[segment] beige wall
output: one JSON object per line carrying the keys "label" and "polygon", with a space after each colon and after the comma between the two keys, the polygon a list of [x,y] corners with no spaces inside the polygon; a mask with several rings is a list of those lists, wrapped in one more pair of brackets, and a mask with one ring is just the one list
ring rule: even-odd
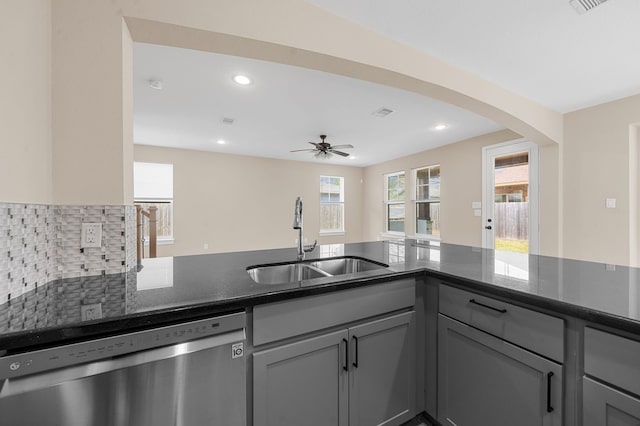
{"label": "beige wall", "polygon": [[[165,256],[285,247],[295,247],[298,233],[292,229],[294,207],[296,197],[301,196],[304,203],[304,236],[309,244],[316,238],[322,244],[362,241],[362,186],[363,168],[316,163],[290,161],[207,152],[135,145],[135,161],[170,163],[174,165],[174,244],[159,246],[159,256]],[[345,178],[345,236],[319,236],[319,175],[341,176]],[[208,251],[203,248],[205,243],[209,245]]]}
{"label": "beige wall", "polygon": [[[365,168],[365,209],[367,213],[364,225],[364,239],[374,240],[379,237],[385,225],[383,174],[405,170],[408,191],[411,186],[412,169],[437,164],[441,166],[441,238],[443,242],[475,246],[482,246],[482,226],[481,217],[474,216],[471,204],[475,201],[482,201],[482,147],[522,138],[519,134],[506,130],[473,138]],[[540,254],[557,255],[557,191],[555,187],[558,174],[555,147],[549,146],[541,148],[540,157],[541,175],[547,176],[540,182],[540,196],[541,235]],[[410,194],[407,194],[405,231],[407,235],[413,235],[415,231],[415,210]]]}
{"label": "beige wall", "polygon": [[130,84],[132,61],[131,39],[123,27],[124,23],[117,5],[111,2],[96,1],[54,0],[52,17],[52,52],[53,160],[53,199],[56,204],[122,204],[131,203],[131,171],[132,130],[131,109],[133,92]]}
{"label": "beige wall", "polygon": [[[638,142],[633,125],[640,123],[640,94],[593,107],[565,114],[565,142],[562,148],[563,176],[562,192],[563,206],[563,257],[592,260],[610,263],[635,264],[638,259],[631,259],[631,247],[638,236],[630,234],[632,229],[638,230],[630,224],[638,219],[630,214],[637,196],[638,180],[629,181],[634,172],[630,158],[634,156],[634,147]],[[616,198],[616,209],[605,208],[605,198]]]}
{"label": "beige wall", "polygon": [[10,202],[49,203],[52,197],[51,172],[51,39],[51,2],[46,0],[13,0],[3,2],[0,14],[0,201]]}
{"label": "beige wall", "polygon": [[[55,0],[14,0],[3,3],[0,25],[1,85],[3,95],[1,104],[0,200],[5,201],[43,202],[87,204],[118,204],[131,202],[131,110],[130,67],[131,37],[124,24],[128,25],[134,39],[254,56],[338,73],[407,89],[461,106],[491,118],[542,146],[541,159],[553,172],[542,175],[541,206],[555,213],[542,215],[542,253],[562,252],[567,257],[619,263],[633,263],[638,243],[633,226],[638,213],[634,173],[632,143],[637,145],[637,136],[632,136],[631,124],[639,122],[640,100],[637,96],[575,112],[563,116],[466,73],[300,1],[254,2],[247,0],[189,0],[181,3],[170,0]],[[443,236],[447,241],[477,244],[479,236],[472,219],[459,221],[459,228],[443,222]],[[377,234],[380,204],[367,201],[364,238]],[[460,199],[461,215],[469,213],[468,203],[478,196],[468,195]],[[382,192],[369,184],[371,171],[366,171],[365,194]],[[617,198],[617,209],[604,209],[604,198]],[[555,229],[555,239],[543,236]]]}
{"label": "beige wall", "polygon": [[161,42],[169,45],[184,43],[200,48],[228,53],[232,49],[245,54],[327,70],[405,88],[459,105],[489,117],[541,143],[551,143],[562,139],[562,115],[472,75],[326,12],[308,3],[296,0],[283,0],[276,2],[257,2],[249,0],[192,0],[177,2],[170,0],[55,0],[53,10],[52,38],[53,60],[52,80],[53,84],[54,201],[58,203],[130,203],[130,148],[131,122],[125,118],[131,101],[127,81],[131,40],[122,27],[125,16],[134,39]]}
{"label": "beige wall", "polygon": [[[377,240],[385,226],[383,174],[401,171],[405,172],[408,192],[411,185],[411,170],[419,167],[440,164],[441,168],[441,237],[444,242],[477,246],[481,246],[482,241],[481,226],[481,217],[474,217],[471,202],[482,200],[482,146],[518,139],[522,136],[510,131],[503,131],[470,139],[365,168],[365,204],[364,211],[368,212],[364,225],[364,239]],[[412,236],[415,232],[415,209],[410,195],[407,191],[405,232]]]}

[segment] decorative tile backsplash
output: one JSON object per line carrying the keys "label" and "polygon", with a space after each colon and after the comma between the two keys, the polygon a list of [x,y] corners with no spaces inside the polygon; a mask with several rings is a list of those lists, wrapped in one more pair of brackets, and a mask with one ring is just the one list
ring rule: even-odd
{"label": "decorative tile backsplash", "polygon": [[137,300],[136,285],[136,273],[135,269],[123,274],[101,275],[82,278],[56,279],[44,286],[40,286],[31,291],[14,298],[7,302],[0,304],[0,333],[29,330],[75,323],[82,321],[82,306],[100,304],[102,317],[106,318],[120,316],[128,313],[135,312]]}
{"label": "decorative tile backsplash", "polygon": [[[25,204],[0,203],[0,304],[18,297],[56,279],[102,276],[130,271],[136,267],[136,239],[135,206],[57,206]],[[102,246],[98,248],[80,248],[81,224],[84,222],[103,223]]]}

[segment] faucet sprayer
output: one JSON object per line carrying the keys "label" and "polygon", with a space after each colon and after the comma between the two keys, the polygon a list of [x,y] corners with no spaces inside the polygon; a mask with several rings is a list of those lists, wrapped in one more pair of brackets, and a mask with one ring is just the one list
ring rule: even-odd
{"label": "faucet sprayer", "polygon": [[303,224],[302,223],[302,201],[300,197],[297,197],[296,202],[295,208],[294,215],[293,229],[302,229]]}
{"label": "faucet sprayer", "polygon": [[298,230],[297,258],[299,261],[304,260],[305,253],[310,252],[314,250],[317,244],[317,240],[316,239],[312,245],[303,245],[303,205],[301,197],[297,197],[295,206],[293,228]]}

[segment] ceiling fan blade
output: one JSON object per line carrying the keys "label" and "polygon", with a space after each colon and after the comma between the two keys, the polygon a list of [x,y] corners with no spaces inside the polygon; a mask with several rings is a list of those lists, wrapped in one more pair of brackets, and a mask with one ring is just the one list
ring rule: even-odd
{"label": "ceiling fan blade", "polygon": [[354,146],[350,144],[346,144],[342,145],[332,145],[331,148],[334,149],[355,148],[354,147]]}
{"label": "ceiling fan blade", "polygon": [[350,154],[343,152],[335,150],[332,148],[331,148],[327,150],[329,151],[329,152],[340,155],[344,157],[346,157],[350,156]]}
{"label": "ceiling fan blade", "polygon": [[308,142],[308,143],[313,145],[317,148],[320,148],[320,144],[318,143],[312,142]]}
{"label": "ceiling fan blade", "polygon": [[292,150],[289,152],[307,152],[316,151],[316,149],[301,149],[297,150]]}

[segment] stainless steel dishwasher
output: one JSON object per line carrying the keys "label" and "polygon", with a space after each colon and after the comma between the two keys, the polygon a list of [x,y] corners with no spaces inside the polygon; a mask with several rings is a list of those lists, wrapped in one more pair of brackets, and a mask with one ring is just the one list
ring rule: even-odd
{"label": "stainless steel dishwasher", "polygon": [[245,313],[238,313],[201,320],[14,355],[0,357],[0,424],[8,426],[116,426],[163,426],[200,426],[209,425],[232,426],[246,424],[246,367],[244,354],[245,328]]}

